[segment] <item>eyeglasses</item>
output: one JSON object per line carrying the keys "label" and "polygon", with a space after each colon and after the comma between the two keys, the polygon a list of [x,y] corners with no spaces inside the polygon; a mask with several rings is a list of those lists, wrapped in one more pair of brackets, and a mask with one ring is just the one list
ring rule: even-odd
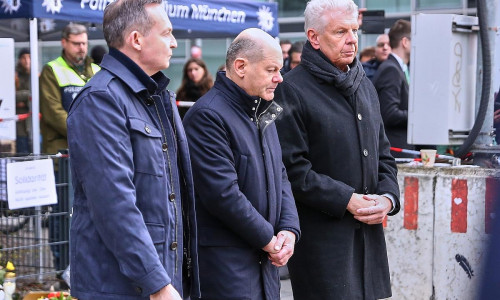
{"label": "eyeglasses", "polygon": [[69,42],[74,46],[86,46],[88,42],[78,42],[72,41],[68,39],[65,39]]}

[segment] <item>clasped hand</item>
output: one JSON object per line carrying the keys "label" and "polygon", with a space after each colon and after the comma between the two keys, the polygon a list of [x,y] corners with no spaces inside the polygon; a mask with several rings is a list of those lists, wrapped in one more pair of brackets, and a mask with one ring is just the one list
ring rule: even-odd
{"label": "clasped hand", "polygon": [[350,213],[354,215],[354,218],[359,221],[368,224],[378,224],[382,223],[384,219],[387,214],[392,208],[392,201],[386,197],[378,195],[371,194],[367,195],[363,195],[354,193],[350,200],[348,204],[347,209]]}
{"label": "clasped hand", "polygon": [[273,236],[272,240],[262,249],[268,253],[268,258],[271,260],[272,264],[278,267],[284,266],[288,262],[289,258],[293,255],[295,243],[295,234],[289,231],[284,230],[279,232],[276,236]]}

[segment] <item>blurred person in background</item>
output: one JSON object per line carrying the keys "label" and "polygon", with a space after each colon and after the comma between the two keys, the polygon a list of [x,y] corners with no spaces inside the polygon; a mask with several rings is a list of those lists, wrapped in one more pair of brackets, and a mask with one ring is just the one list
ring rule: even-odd
{"label": "blurred person in background", "polygon": [[[400,19],[394,23],[390,30],[389,35],[390,45],[392,50],[387,59],[380,64],[373,78],[373,82],[378,94],[380,105],[380,109],[384,123],[385,131],[391,146],[410,150],[414,149],[414,145],[409,145],[407,141],[408,113],[409,84],[410,82],[409,67],[411,48],[411,24],[409,21]],[[395,157],[413,157],[413,155],[397,152],[392,154]]]}
{"label": "blurred person in background", "polygon": [[93,60],[93,63],[100,65],[104,55],[108,53],[107,48],[101,45],[97,45],[92,48],[91,53],[90,55]]}
{"label": "blurred person in background", "polygon": [[43,138],[42,147],[42,153],[55,154],[62,149],[67,149],[67,127],[66,122],[68,109],[74,98],[92,76],[100,70],[99,66],[93,63],[91,58],[87,56],[88,48],[88,37],[86,27],[80,24],[70,23],[63,29],[61,42],[63,50],[61,56],[47,63],[43,68],[39,79],[40,95],[40,111],[42,115],[40,127]]}
{"label": "blurred person in background", "polygon": [[359,57],[359,61],[362,63],[364,63],[371,60],[375,58],[375,47],[365,47],[360,53]]}
{"label": "blurred person in background", "polygon": [[288,53],[292,45],[291,41],[286,39],[284,40],[280,40],[280,44],[279,42],[281,48],[283,59],[283,66],[282,70],[285,70],[285,73],[288,69],[289,71],[289,55]]}
{"label": "blurred person in background", "polygon": [[[213,78],[209,72],[205,63],[203,60],[196,58],[190,58],[184,65],[181,85],[177,91],[177,100],[180,101],[195,102],[209,90],[213,85]],[[189,108],[187,107],[179,107],[179,112],[182,119]]]}
{"label": "blurred person in background", "polygon": [[495,138],[497,145],[500,145],[500,88],[499,91],[495,93],[494,108],[494,127],[496,130],[496,134]]}
{"label": "blurred person in background", "polygon": [[280,72],[283,75],[300,64],[302,52],[303,50],[304,42],[300,41],[296,41],[298,42],[294,42],[288,52],[288,57],[286,63],[287,65],[282,68]]}
{"label": "blurred person in background", "polygon": [[373,80],[373,77],[381,63],[387,59],[391,51],[389,40],[389,36],[386,34],[382,34],[377,37],[376,42],[374,57],[370,60],[365,62],[361,61],[363,64],[363,68],[367,77],[371,80]]}
{"label": "blurred person in background", "polygon": [[[18,60],[15,71],[16,101],[16,115],[29,113],[31,104],[31,61],[29,48],[22,48],[18,55]],[[31,118],[27,118],[26,120],[18,121],[16,123],[16,153],[28,154],[31,153],[30,128]]]}
{"label": "blurred person in background", "polygon": [[[88,49],[88,37],[86,27],[80,24],[70,23],[63,29],[61,43],[63,48],[61,56],[49,62],[43,68],[39,80],[40,110],[42,117],[40,123],[40,128],[42,136],[42,153],[55,154],[60,150],[68,148],[67,135],[67,122],[68,111],[71,103],[78,93],[92,76],[100,70],[99,66],[92,63],[92,59],[87,55]],[[64,216],[55,216],[49,223],[49,237],[51,242],[56,242],[62,240],[60,225]],[[62,261],[66,255],[61,254],[65,245],[51,245],[56,270],[64,270],[66,262]],[[57,183],[58,177],[58,162],[54,159],[54,167]],[[58,207],[61,203],[52,206],[53,212],[57,213],[63,209]]]}
{"label": "blurred person in background", "polygon": [[191,58],[202,59],[202,48],[200,46],[194,45],[193,45],[190,50],[190,52]]}

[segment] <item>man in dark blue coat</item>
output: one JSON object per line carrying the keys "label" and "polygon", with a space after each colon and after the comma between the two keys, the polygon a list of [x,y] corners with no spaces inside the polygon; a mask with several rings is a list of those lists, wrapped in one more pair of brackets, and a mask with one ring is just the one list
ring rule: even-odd
{"label": "man in dark blue coat", "polygon": [[178,46],[172,32],[172,26],[160,0],[118,0],[108,5],[104,13],[103,29],[110,51],[103,59],[100,72],[90,80],[71,105],[67,122],[71,165],[75,194],[71,232],[71,291],[78,299],[141,300],[149,299],[178,300],[182,297],[199,296],[199,291],[196,244],[196,223],[194,205],[194,192],[187,141],[173,96],[166,90],[169,80],[161,71],[169,66],[172,49]]}
{"label": "man in dark blue coat", "polygon": [[196,102],[184,118],[184,124],[189,141],[195,185],[199,239],[200,285],[203,299],[234,299],[271,300],[280,299],[278,266],[284,266],[294,251],[294,245],[300,234],[297,212],[281,156],[281,151],[274,121],[282,111],[281,107],[272,101],[275,89],[282,80],[280,72],[283,62],[280,46],[271,36],[259,29],[252,28],[242,31],[229,47],[226,60],[227,73],[219,72],[214,87]]}

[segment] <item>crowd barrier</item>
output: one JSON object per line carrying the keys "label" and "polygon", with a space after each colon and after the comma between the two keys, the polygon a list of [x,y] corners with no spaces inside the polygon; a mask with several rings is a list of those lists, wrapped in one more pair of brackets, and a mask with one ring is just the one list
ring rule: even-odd
{"label": "crowd barrier", "polygon": [[46,156],[0,157],[0,264],[4,266],[10,260],[16,268],[15,272],[18,279],[27,279],[40,282],[49,277],[53,279],[57,273],[64,270],[69,263],[69,230],[70,210],[72,199],[70,191],[71,185],[69,170],[69,159],[66,154],[55,160],[58,165],[58,171],[55,178],[58,203],[54,205],[50,205],[11,210],[8,206],[7,191],[7,176],[6,167],[8,163],[12,163],[29,160],[46,159]]}

